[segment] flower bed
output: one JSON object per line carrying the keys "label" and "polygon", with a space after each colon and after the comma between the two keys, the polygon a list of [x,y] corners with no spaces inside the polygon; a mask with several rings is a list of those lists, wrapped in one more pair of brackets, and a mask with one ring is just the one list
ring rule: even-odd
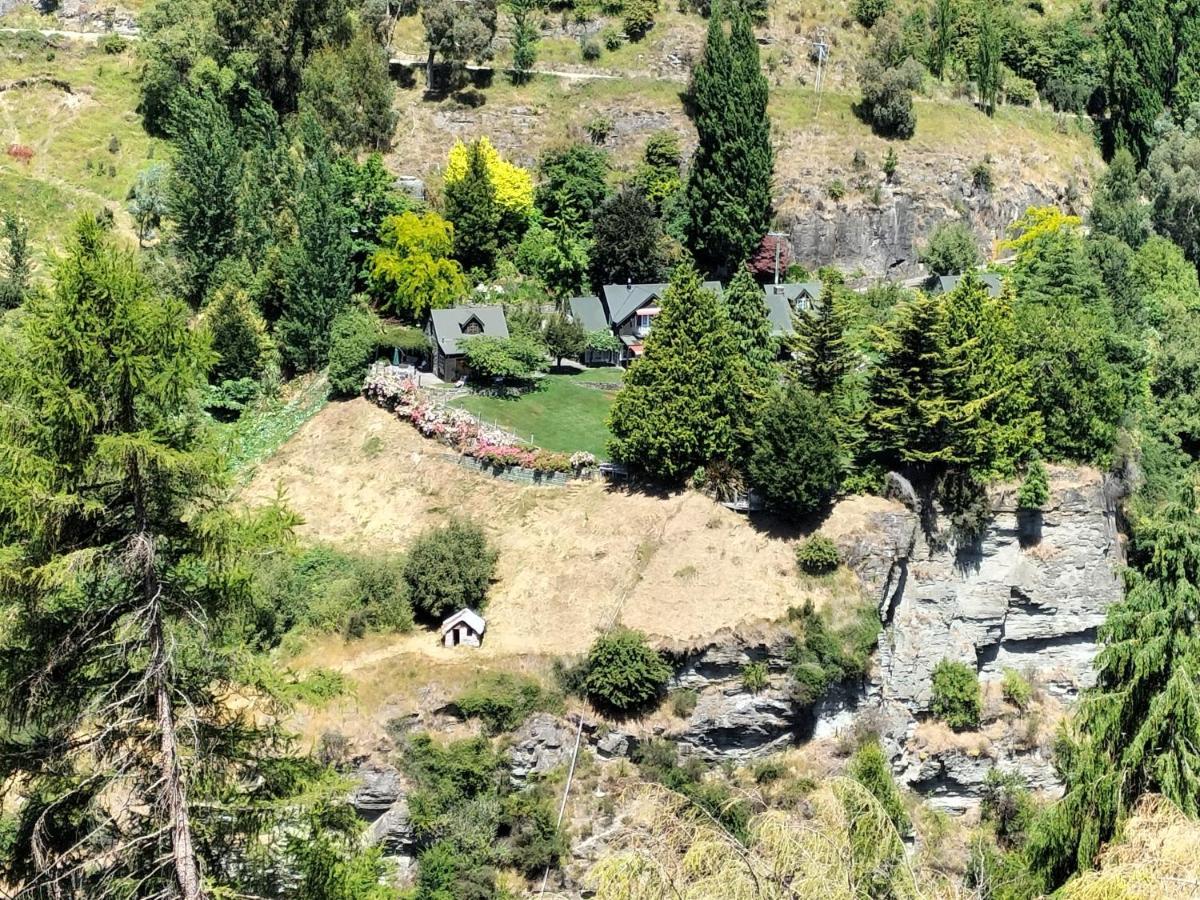
{"label": "flower bed", "polygon": [[543,473],[573,473],[578,476],[594,468],[597,462],[591,453],[580,451],[570,455],[515,444],[509,435],[485,427],[467,411],[433,403],[399,367],[377,363],[369,371],[363,389],[364,396],[378,405],[411,422],[422,435],[439,441],[487,466],[498,469],[521,468]]}

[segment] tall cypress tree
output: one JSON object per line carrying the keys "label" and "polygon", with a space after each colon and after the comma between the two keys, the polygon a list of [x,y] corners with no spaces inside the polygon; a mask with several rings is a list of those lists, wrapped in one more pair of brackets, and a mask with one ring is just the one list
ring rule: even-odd
{"label": "tall cypress tree", "polygon": [[777,346],[771,334],[771,326],[767,313],[766,298],[763,290],[746,268],[741,267],[723,294],[738,355],[745,361],[752,379],[761,384],[774,380],[773,364],[777,356]]}
{"label": "tall cypress tree", "polygon": [[1106,78],[1110,116],[1111,136],[1114,147],[1128,149],[1140,163],[1144,163],[1148,154],[1155,120],[1161,115],[1168,92],[1173,42],[1165,0],[1113,0],[1106,10],[1103,38],[1107,68]]}
{"label": "tall cypress tree", "polygon": [[1173,35],[1173,50],[1169,102],[1175,114],[1176,121],[1183,122],[1189,114],[1191,106],[1200,100],[1200,3],[1195,0],[1174,0],[1168,5]]}
{"label": "tall cypress tree", "polygon": [[804,385],[818,395],[830,395],[834,393],[854,366],[854,353],[847,340],[849,321],[848,299],[843,285],[827,282],[823,288],[821,302],[811,311],[801,313],[795,317],[796,334],[793,346],[799,378]]}
{"label": "tall cypress tree", "polygon": [[768,228],[773,161],[767,110],[768,85],[761,71],[758,49],[747,14],[738,7],[728,20],[730,33],[726,34],[726,16],[716,8],[710,17],[704,55],[694,71],[691,92],[699,141],[689,175],[685,198],[688,212],[688,241],[699,262],[709,271],[725,273],[744,262]]}
{"label": "tall cypress tree", "polygon": [[976,77],[980,103],[987,115],[993,115],[1001,86],[1002,72],[1001,65],[1002,49],[1002,38],[996,12],[989,0],[985,0],[977,5],[978,33],[978,49],[976,61]]}
{"label": "tall cypress tree", "polygon": [[487,274],[494,267],[497,250],[501,211],[496,199],[496,190],[487,166],[487,160],[481,141],[477,140],[468,147],[467,168],[462,177],[447,184],[444,191],[446,216],[454,225],[454,255],[465,270],[479,269]]}
{"label": "tall cypress tree", "polygon": [[609,422],[613,437],[609,447],[615,459],[641,468],[654,477],[678,482],[712,461],[732,459],[736,448],[736,431],[742,398],[740,363],[724,304],[715,294],[703,288],[696,268],[686,261],[676,269],[644,346],[644,356],[632,364],[622,389],[614,401]]}

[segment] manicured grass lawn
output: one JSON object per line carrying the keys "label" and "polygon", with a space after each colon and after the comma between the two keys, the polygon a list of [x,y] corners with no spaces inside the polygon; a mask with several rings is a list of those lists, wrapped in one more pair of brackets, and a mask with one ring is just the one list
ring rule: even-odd
{"label": "manicured grass lawn", "polygon": [[460,399],[455,403],[473,414],[514,432],[524,440],[546,449],[559,452],[589,451],[599,458],[607,458],[606,443],[611,436],[605,423],[615,393],[586,386],[582,382],[612,383],[620,381],[624,373],[618,369],[595,369],[571,375],[549,375],[539,381],[539,388],[519,396],[505,398],[473,394]]}

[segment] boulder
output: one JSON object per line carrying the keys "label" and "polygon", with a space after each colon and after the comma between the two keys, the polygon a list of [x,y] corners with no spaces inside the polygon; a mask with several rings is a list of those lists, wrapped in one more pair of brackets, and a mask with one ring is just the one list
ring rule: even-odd
{"label": "boulder", "polygon": [[513,743],[509,753],[511,779],[514,785],[520,786],[532,775],[542,775],[560,766],[569,766],[575,745],[576,727],[547,713],[537,713],[530,717],[513,736]]}
{"label": "boulder", "polygon": [[402,776],[396,768],[386,764],[366,763],[353,774],[359,783],[350,796],[350,802],[360,816],[368,820],[373,820],[390,809],[401,799],[405,792]]}

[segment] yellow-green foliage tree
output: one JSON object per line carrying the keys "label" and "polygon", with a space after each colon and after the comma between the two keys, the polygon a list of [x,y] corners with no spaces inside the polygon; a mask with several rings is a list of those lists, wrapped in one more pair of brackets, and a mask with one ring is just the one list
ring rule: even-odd
{"label": "yellow-green foliage tree", "polygon": [[432,308],[445,308],[465,296],[468,290],[468,283],[458,262],[451,258],[453,247],[453,225],[432,211],[420,215],[410,212],[386,218],[381,228],[381,247],[373,254],[371,266],[371,286],[378,302],[386,309],[406,319],[418,321]]}
{"label": "yellow-green foliage tree", "polygon": [[[496,202],[501,211],[500,236],[503,241],[518,240],[529,221],[534,201],[534,184],[531,172],[504,159],[487,137],[479,137],[478,142],[479,150],[495,190]],[[450,150],[444,175],[444,183],[446,187],[463,179],[467,174],[469,166],[470,147],[458,140]]]}

